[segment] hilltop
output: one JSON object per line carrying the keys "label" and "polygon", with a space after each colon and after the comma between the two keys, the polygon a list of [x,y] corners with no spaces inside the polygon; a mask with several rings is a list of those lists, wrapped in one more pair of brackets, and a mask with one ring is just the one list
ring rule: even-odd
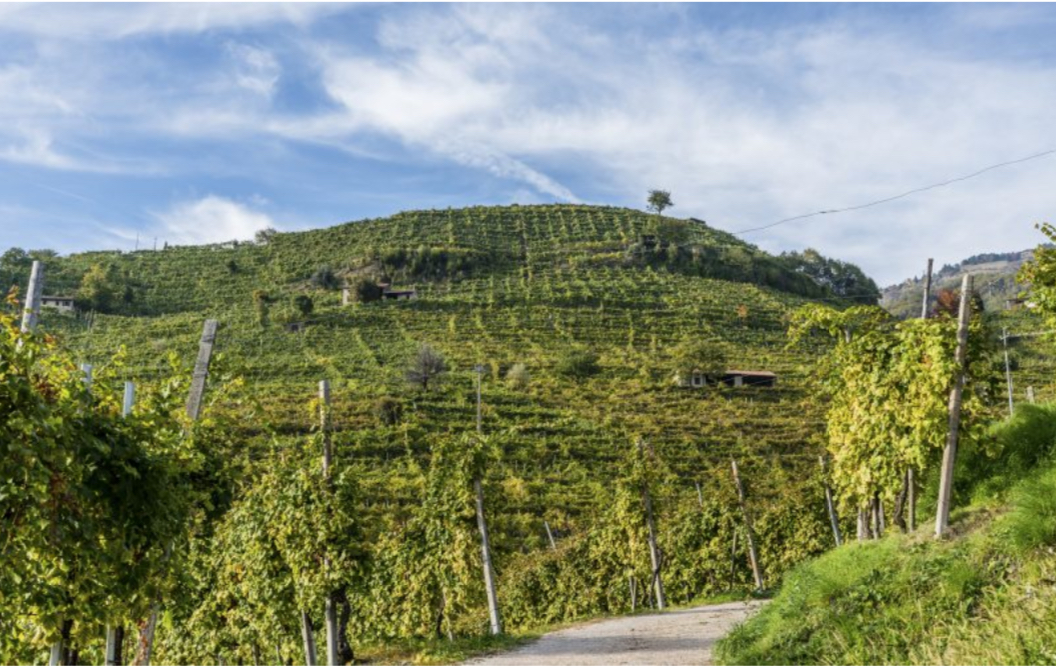
{"label": "hilltop", "polygon": [[[1016,281],[1016,276],[1023,264],[1033,258],[1034,250],[1001,253],[987,253],[975,255],[955,264],[943,265],[933,276],[932,293],[945,289],[958,290],[965,274],[975,275],[975,288],[982,297],[987,310],[993,312],[1005,309],[1009,299],[1017,298],[1025,291],[1025,287]],[[884,288],[881,305],[898,317],[919,317],[923,292],[923,277],[917,276]]]}

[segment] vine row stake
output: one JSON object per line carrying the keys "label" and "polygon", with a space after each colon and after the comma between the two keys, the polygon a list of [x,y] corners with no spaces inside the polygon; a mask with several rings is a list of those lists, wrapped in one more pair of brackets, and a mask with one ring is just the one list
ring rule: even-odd
{"label": "vine row stake", "polygon": [[[832,492],[826,479],[824,482],[824,490],[827,510],[835,541],[837,547],[842,546],[842,537],[839,526],[838,516],[835,509]],[[819,456],[819,462],[824,478],[825,470],[825,462],[823,456]]]}
{"label": "vine row stake", "polygon": [[1003,328],[1002,333],[1002,338],[1004,357],[1009,413],[1010,418],[1014,414],[1013,387],[1008,349],[1008,333],[1007,328]]}
{"label": "vine row stake", "polygon": [[[186,414],[192,422],[197,421],[200,415],[202,402],[206,386],[218,325],[217,320],[205,320],[192,378],[186,409]],[[151,613],[146,623],[140,627],[139,646],[133,666],[149,666],[161,601],[156,598],[152,605]],[[171,555],[172,544],[170,543],[166,551],[165,560]]]}
{"label": "vine row stake", "polygon": [[738,495],[738,501],[745,525],[748,544],[750,561],[757,590],[762,590],[764,586],[763,580],[760,568],[758,555],[755,538],[750,515],[747,509],[744,490],[739,474],[738,467],[736,460],[731,459],[731,466],[734,480]]}
{"label": "vine row stake", "polygon": [[1028,386],[1026,391],[1028,402],[1034,405],[1035,401],[1034,386]]}
{"label": "vine row stake", "polygon": [[[323,446],[323,458],[322,463],[324,482],[329,492],[331,486],[332,450],[332,445],[329,427],[329,419],[331,395],[329,380],[322,380],[319,384],[320,424]],[[339,657],[337,605],[334,592],[330,592],[327,596],[325,606],[326,644],[328,666],[338,666]],[[324,561],[324,567],[329,568],[330,564],[328,557]]]}
{"label": "vine row stake", "polygon": [[965,371],[972,289],[972,274],[966,274],[962,281],[957,340],[956,358],[957,373],[949,402],[949,431],[946,445],[943,452],[935,530],[935,538],[942,538],[948,526],[954,467],[957,449],[963,392],[965,380]]}
{"label": "vine row stake", "polygon": [[556,551],[556,543],[551,529],[549,525],[548,521],[544,520],[544,524],[551,548],[551,549]]}
{"label": "vine row stake", "polygon": [[33,261],[30,280],[28,286],[22,320],[21,329],[23,333],[33,332],[36,328],[38,321],[44,282],[44,264],[39,261]]}
{"label": "vine row stake", "polygon": [[[475,496],[476,514],[481,540],[483,570],[489,610],[490,630],[492,635],[499,635],[503,633],[501,618],[497,598],[487,525],[484,509],[484,498],[481,478],[479,476],[473,480]],[[478,436],[482,434],[482,380],[484,369],[483,365],[476,365],[474,369],[477,375],[477,399],[476,422]]]}
{"label": "vine row stake", "polygon": [[[105,666],[121,666],[123,661],[122,648],[124,633],[124,628],[121,624],[115,625],[107,624],[106,631]],[[134,405],[135,397],[135,386],[133,382],[127,380],[124,385],[122,416],[126,418],[130,416]]]}
{"label": "vine row stake", "polygon": [[[908,467],[906,474],[906,497],[908,506],[907,513],[907,528],[910,533],[914,532],[916,527],[916,486],[915,471],[912,467]],[[933,259],[929,257],[928,261],[922,303],[921,319],[928,319],[928,314],[933,268]]]}
{"label": "vine row stake", "polygon": [[[666,600],[661,575],[661,555],[657,541],[655,523],[652,507],[651,497],[647,486],[643,485],[641,492],[646,515],[648,534],[648,539],[652,569],[653,587],[658,611],[666,608]],[[644,456],[644,442],[638,438],[637,445],[640,453]]]}

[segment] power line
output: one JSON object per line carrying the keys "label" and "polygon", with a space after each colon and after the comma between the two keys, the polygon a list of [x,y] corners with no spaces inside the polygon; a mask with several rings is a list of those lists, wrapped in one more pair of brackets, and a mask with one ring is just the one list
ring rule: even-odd
{"label": "power line", "polygon": [[916,194],[971,179],[988,172],[996,169],[1029,161],[1054,154],[1056,154],[1056,149],[1052,149],[1021,158],[991,165],[969,174],[911,190],[892,196],[862,204],[836,209],[823,210],[787,218],[762,226],[731,232],[731,235],[739,235],[769,229],[790,222],[817,216],[847,212],[868,208],[897,200]]}

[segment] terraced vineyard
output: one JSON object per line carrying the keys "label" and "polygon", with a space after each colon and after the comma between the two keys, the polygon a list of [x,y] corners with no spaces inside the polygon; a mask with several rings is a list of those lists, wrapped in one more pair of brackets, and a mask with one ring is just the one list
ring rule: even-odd
{"label": "terraced vineyard", "polygon": [[[579,603],[558,595],[561,562],[595,534],[613,505],[613,489],[627,473],[626,453],[638,435],[649,441],[659,465],[657,511],[666,562],[663,576],[676,602],[734,587],[749,589],[751,577],[743,547],[729,559],[739,521],[729,470],[730,456],[737,456],[747,482],[767,578],[830,546],[831,540],[816,470],[821,411],[806,396],[805,385],[817,350],[786,348],[786,314],[809,299],[840,300],[759,250],[697,221],[672,220],[623,209],[562,205],[413,212],[310,232],[273,234],[259,242],[126,253],[84,253],[51,262],[46,293],[73,293],[91,267],[106,263],[125,288],[114,314],[66,315],[46,311],[42,323],[83,361],[103,367],[123,349],[122,378],[147,384],[174,373],[168,355],[175,354],[188,374],[204,318],[220,320],[214,384],[230,374],[246,381],[237,398],[257,405],[251,418],[231,391],[209,409],[239,414],[231,428],[229,503],[248,491],[282,451],[310,447],[314,418],[309,408],[318,380],[329,379],[333,388],[334,445],[340,464],[354,470],[362,490],[364,542],[377,545],[403,527],[422,500],[424,475],[437,439],[474,429],[476,364],[483,364],[483,430],[503,434],[501,457],[488,467],[486,485],[504,614],[519,627],[630,608],[626,577],[605,583],[605,592]],[[683,388],[672,383],[671,358],[676,345],[696,338],[721,344],[730,368],[773,371],[779,379],[773,388]],[[316,287],[312,278],[323,272],[342,280],[382,274],[397,288],[415,288],[417,299],[343,305],[340,290]],[[427,393],[409,386],[404,376],[408,361],[423,342],[442,352],[450,368],[442,382]],[[430,623],[406,620],[399,631],[376,627],[387,600],[357,607],[353,635],[366,638],[431,633]],[[219,638],[168,638],[161,632],[160,653],[192,660],[219,650]],[[276,314],[297,295],[308,295],[315,305],[302,332],[289,332]],[[470,634],[487,625],[481,589],[474,589],[454,624]],[[596,353],[598,371],[577,376],[562,370],[564,359],[574,350]],[[647,553],[632,540],[625,569],[648,580]],[[297,631],[293,616],[277,630],[282,650],[296,651]],[[200,597],[172,610],[171,626],[194,615]],[[531,378],[524,387],[505,380],[513,365],[523,364]],[[256,303],[265,291],[274,316],[262,323]],[[560,548],[550,551],[544,521],[555,531]],[[223,649],[250,659],[246,643]],[[541,585],[553,587],[544,599],[532,591]]]}

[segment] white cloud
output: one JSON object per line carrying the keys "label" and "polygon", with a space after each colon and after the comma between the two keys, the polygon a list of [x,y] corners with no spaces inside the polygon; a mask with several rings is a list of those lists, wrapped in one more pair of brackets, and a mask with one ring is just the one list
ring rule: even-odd
{"label": "white cloud", "polygon": [[[166,211],[153,214],[160,224],[156,234],[171,245],[203,244],[252,239],[257,231],[277,226],[269,216],[244,204],[220,196],[210,195],[199,199],[178,203]],[[263,200],[254,198],[254,202],[258,204]]]}
{"label": "white cloud", "polygon": [[8,4],[0,5],[0,30],[49,38],[100,39],[122,38],[153,33],[199,33],[211,30],[240,29],[276,23],[287,23],[299,26],[308,25],[322,15],[343,10],[340,6],[311,3],[195,3],[150,3],[136,4],[32,5]]}
{"label": "white cloud", "polygon": [[276,58],[267,50],[249,45],[231,42],[227,44],[227,50],[236,64],[233,76],[236,85],[259,95],[270,96],[273,92],[281,72],[281,68]]}

